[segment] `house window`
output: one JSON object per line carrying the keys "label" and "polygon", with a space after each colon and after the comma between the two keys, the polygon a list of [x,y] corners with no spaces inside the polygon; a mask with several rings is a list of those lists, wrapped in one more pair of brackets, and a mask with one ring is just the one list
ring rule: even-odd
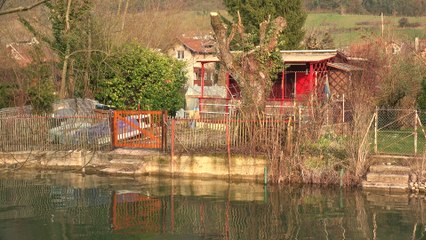
{"label": "house window", "polygon": [[184,51],[182,50],[178,50],[177,53],[177,59],[181,59],[180,60],[184,59]]}

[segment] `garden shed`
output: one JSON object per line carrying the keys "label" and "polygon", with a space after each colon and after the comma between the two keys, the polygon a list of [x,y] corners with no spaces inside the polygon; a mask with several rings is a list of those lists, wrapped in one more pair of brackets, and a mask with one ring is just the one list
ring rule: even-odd
{"label": "garden shed", "polygon": [[[268,98],[268,107],[272,108],[299,105],[308,105],[314,96],[320,99],[327,99],[333,96],[340,97],[345,93],[354,73],[362,70],[350,64],[346,56],[342,53],[336,50],[293,50],[291,51],[281,51],[283,64],[282,71],[278,73],[272,85],[272,88]],[[241,95],[240,89],[236,80],[232,78],[232,73],[227,73],[225,82],[226,98],[221,97],[222,103],[219,105],[224,106],[230,105],[230,101],[239,100]],[[198,97],[201,112],[206,111],[214,99],[215,104],[220,99],[205,95],[207,87],[203,82],[204,77],[201,76],[200,93]],[[204,72],[203,68],[205,64],[213,62],[219,62],[218,58],[214,60],[210,59],[204,61],[200,59],[202,76]]]}

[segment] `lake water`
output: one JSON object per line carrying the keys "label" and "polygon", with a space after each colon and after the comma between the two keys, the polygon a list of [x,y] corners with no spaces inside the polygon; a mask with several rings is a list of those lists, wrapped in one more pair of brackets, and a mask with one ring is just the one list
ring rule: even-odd
{"label": "lake water", "polygon": [[2,174],[0,178],[0,239],[186,239],[341,239],[426,239],[425,228],[426,215],[424,199],[406,194],[393,194],[377,192],[367,192],[356,189],[322,188],[318,187],[270,187],[266,188],[262,185],[242,183],[228,183],[217,180],[208,181],[185,179],[175,179],[144,177],[134,179],[65,173],[30,173]]}

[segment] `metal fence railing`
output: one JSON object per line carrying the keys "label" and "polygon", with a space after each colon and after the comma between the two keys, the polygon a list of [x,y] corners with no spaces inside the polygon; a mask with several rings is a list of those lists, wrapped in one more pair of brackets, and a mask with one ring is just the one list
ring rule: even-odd
{"label": "metal fence railing", "polygon": [[195,153],[204,152],[224,152],[228,151],[248,153],[253,150],[260,152],[266,152],[265,147],[270,146],[274,144],[284,146],[288,127],[291,123],[293,127],[294,117],[284,116],[265,116],[262,120],[244,119],[234,116],[230,117],[229,115],[225,114],[220,117],[216,114],[215,118],[209,117],[208,118],[202,117],[195,119],[169,119],[167,128],[168,136],[167,136],[169,148],[178,153],[183,152]]}
{"label": "metal fence railing", "polygon": [[15,117],[6,117],[0,118],[0,151],[4,152],[19,151],[30,151],[43,150],[62,151],[83,149],[92,150],[106,150],[111,149],[111,137],[110,118],[106,116],[95,115],[91,116],[78,116],[57,118],[50,116],[23,115]]}
{"label": "metal fence railing", "polygon": [[[267,151],[270,145],[285,147],[289,134],[295,137],[302,131],[331,131],[344,137],[350,135],[354,119],[351,111],[337,106],[331,106],[326,108],[316,109],[302,107],[286,108],[285,114],[277,115],[266,114],[256,120],[244,118],[236,111],[225,113],[205,114],[199,113],[179,119],[168,118],[161,133],[154,134],[164,140],[164,149],[170,150],[173,144],[175,152],[225,152],[230,150],[243,153],[254,150],[258,152]],[[62,117],[27,115],[22,115],[10,117],[0,117],[0,151],[4,152],[21,151],[63,151],[84,149],[91,150],[109,150],[113,148],[112,114]],[[373,116],[368,132],[363,135],[371,146],[371,153],[378,154],[415,155],[423,154],[426,150],[426,113],[415,110],[399,109],[377,109]],[[367,131],[365,128],[357,131]]]}

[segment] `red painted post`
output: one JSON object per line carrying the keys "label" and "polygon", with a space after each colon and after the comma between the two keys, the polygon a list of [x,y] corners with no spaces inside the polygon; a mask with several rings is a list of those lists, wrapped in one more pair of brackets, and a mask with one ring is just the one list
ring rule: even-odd
{"label": "red painted post", "polygon": [[175,121],[177,120],[173,119],[172,118],[171,129],[171,171],[172,177],[174,174],[174,155],[175,139]]}
{"label": "red painted post", "polygon": [[174,181],[175,180],[171,179],[171,193],[170,197],[171,205],[171,231],[173,234],[174,230],[175,219],[174,214]]}
{"label": "red painted post", "polygon": [[228,240],[230,239],[230,225],[229,221],[230,213],[230,190],[228,187],[227,200],[226,204],[225,219],[225,239]]}
{"label": "red painted post", "polygon": [[162,111],[162,120],[161,124],[162,128],[162,142],[161,147],[163,152],[167,151],[167,119],[167,111]]}
{"label": "red painted post", "polygon": [[226,132],[227,144],[228,162],[228,177],[230,180],[231,176],[231,170],[230,172],[231,164],[231,146],[230,131],[229,129],[230,125],[230,121],[228,121],[229,117],[228,119],[226,115],[225,116],[224,122],[226,125]]}
{"label": "red painted post", "polygon": [[312,83],[314,83],[313,79],[314,69],[312,64],[310,62],[309,66],[310,64],[309,75],[310,89],[311,87],[310,91],[312,91],[314,88],[314,84]]}
{"label": "red painted post", "polygon": [[118,125],[118,120],[117,122],[118,114],[120,114],[116,111],[114,111],[113,124],[113,147],[116,147],[118,143],[118,141],[119,129],[117,125]]}
{"label": "red painted post", "polygon": [[204,97],[204,84],[205,86],[204,77],[205,71],[204,64],[206,63],[202,62],[201,63],[201,97],[199,103],[199,110],[201,113],[202,109],[202,101]]}
{"label": "red painted post", "polygon": [[229,113],[229,99],[231,98],[230,93],[230,77],[229,72],[226,72],[226,87],[227,95],[226,106],[226,110],[225,108],[226,113]]}

